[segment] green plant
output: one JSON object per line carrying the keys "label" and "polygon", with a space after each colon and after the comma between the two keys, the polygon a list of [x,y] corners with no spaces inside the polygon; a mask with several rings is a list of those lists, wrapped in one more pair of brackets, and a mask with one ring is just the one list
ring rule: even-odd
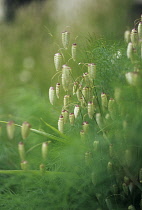
{"label": "green plant", "polygon": [[[103,38],[93,38],[89,37],[88,44],[83,62],[80,61],[81,57],[79,55],[78,44],[73,43],[70,50],[69,33],[66,31],[62,33],[62,39],[63,45],[54,56],[55,70],[57,71],[53,76],[51,80],[52,85],[49,89],[49,100],[53,107],[50,107],[51,113],[56,120],[56,126],[49,123],[48,120],[41,119],[41,129],[35,129],[31,128],[29,123],[25,122],[21,126],[12,122],[0,121],[7,124],[8,135],[11,140],[7,141],[7,148],[13,145],[12,140],[14,136],[15,126],[21,127],[23,141],[19,143],[16,139],[16,145],[12,151],[17,147],[19,154],[15,154],[16,159],[14,170],[12,168],[0,170],[2,181],[1,195],[2,194],[0,207],[4,209],[23,209],[26,201],[28,209],[89,209],[141,209],[142,174],[141,163],[141,137],[142,111],[141,104],[142,100],[141,93],[142,83],[141,70],[142,66],[141,59],[141,36],[142,32],[141,21],[139,21],[138,30],[138,34],[136,29],[131,32],[131,38],[128,37],[130,33],[127,32],[127,38],[128,46],[126,54],[126,45],[122,42],[113,43],[112,41],[107,41]],[[15,202],[7,204],[4,199],[14,200]],[[35,138],[34,142],[29,141],[29,131],[32,139]],[[39,134],[36,138],[32,133]],[[42,135],[45,139],[39,140]],[[8,176],[10,181],[5,181]]]}

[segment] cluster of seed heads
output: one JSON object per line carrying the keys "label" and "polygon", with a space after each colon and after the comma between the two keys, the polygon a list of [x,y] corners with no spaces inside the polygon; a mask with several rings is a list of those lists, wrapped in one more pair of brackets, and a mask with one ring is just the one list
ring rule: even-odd
{"label": "cluster of seed heads", "polygon": [[[28,170],[29,168],[29,164],[27,160],[26,159],[25,143],[26,143],[25,141],[29,135],[30,133],[31,126],[30,123],[25,121],[25,122],[22,123],[21,128],[21,136],[23,140],[24,141],[19,142],[18,146],[18,150],[21,163],[21,169],[24,170]],[[41,154],[43,162],[40,167],[40,168],[43,172],[43,168],[44,164],[43,164],[47,158],[48,152],[48,146],[50,142],[50,141],[46,142],[43,142],[41,146]],[[15,122],[13,121],[9,121],[7,124],[7,134],[9,139],[12,140],[15,136]]]}
{"label": "cluster of seed heads", "polygon": [[[86,71],[76,79],[73,78],[72,68],[65,64],[62,65],[62,60],[63,62],[62,56],[59,52],[54,55],[54,62],[56,71],[61,71],[61,81],[57,82],[56,87],[49,87],[49,100],[52,105],[56,104],[57,99],[59,99],[61,94],[61,86],[65,93],[71,93],[69,94],[65,94],[63,98],[63,104],[60,116],[58,122],[58,130],[62,133],[64,132],[64,128],[65,124],[69,122],[72,126],[75,124],[76,120],[81,114],[82,110],[85,110],[86,114],[86,118],[93,120],[96,118],[96,121],[100,129],[103,129],[104,123],[103,115],[105,114],[107,119],[111,118],[114,119],[115,113],[115,100],[113,99],[108,100],[107,94],[102,93],[100,97],[101,104],[101,108],[98,108],[97,98],[94,93],[96,76],[97,72],[96,63],[88,63],[87,66]],[[70,33],[66,31],[62,33],[62,43],[64,48],[67,49],[69,42]],[[80,133],[81,135],[88,132],[89,125],[88,121],[83,120],[82,125],[83,129]],[[71,51],[72,53],[71,58],[76,62],[76,49],[77,45],[75,42],[71,47]],[[76,96],[76,101],[72,101],[73,96]]]}
{"label": "cluster of seed heads", "polygon": [[127,56],[134,65],[134,71],[133,71],[126,73],[126,79],[129,84],[133,86],[140,86],[141,84],[141,74],[140,70],[138,66],[139,62],[141,62],[142,56],[142,15],[140,21],[138,21],[138,25],[136,29],[136,27],[130,31],[129,30],[125,31],[124,36],[124,38],[127,44],[128,44],[127,49]]}

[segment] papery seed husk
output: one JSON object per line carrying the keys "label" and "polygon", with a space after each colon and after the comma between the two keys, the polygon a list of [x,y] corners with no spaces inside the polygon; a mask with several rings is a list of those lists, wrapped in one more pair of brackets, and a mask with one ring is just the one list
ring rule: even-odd
{"label": "papery seed husk", "polygon": [[19,142],[18,147],[18,149],[21,161],[24,161],[25,159],[25,147],[23,142]]}
{"label": "papery seed husk", "polygon": [[96,116],[96,121],[98,125],[101,130],[103,129],[104,125],[103,119],[100,113],[97,113]]}
{"label": "papery seed husk", "polygon": [[139,41],[142,42],[142,22],[139,22],[138,27],[138,31]]}
{"label": "papery seed husk", "polygon": [[65,91],[68,91],[70,86],[72,83],[71,72],[71,68],[69,66],[65,65],[63,65],[62,68],[62,85]]}
{"label": "papery seed husk", "polygon": [[70,33],[66,31],[65,31],[63,32],[62,33],[62,43],[64,48],[67,49],[68,47],[70,37]]}
{"label": "papery seed husk", "polygon": [[115,119],[116,115],[116,103],[114,99],[112,97],[108,102],[108,110],[110,115],[113,120]]}
{"label": "papery seed husk", "polygon": [[60,115],[58,122],[58,129],[62,134],[64,131],[64,119],[62,115]]}
{"label": "papery seed husk", "polygon": [[61,70],[62,62],[62,55],[60,53],[56,53],[54,56],[54,62],[56,70],[56,71],[60,71]]}
{"label": "papery seed husk", "polygon": [[28,136],[29,135],[31,126],[30,123],[29,123],[25,121],[25,123],[24,121],[21,127],[21,134],[23,139],[26,139]]}
{"label": "papery seed husk", "polygon": [[77,91],[79,83],[78,85],[78,82],[74,82],[73,89],[73,95],[75,95]]}
{"label": "papery seed husk", "polygon": [[139,86],[140,85],[142,80],[142,76],[141,76],[140,72],[129,72],[125,74],[126,79],[129,84],[133,86]]}
{"label": "papery seed husk", "polygon": [[72,58],[75,62],[76,59],[76,56],[77,44],[75,43],[73,44],[72,45],[72,49],[71,50],[72,54]]}
{"label": "papery seed husk", "polygon": [[61,113],[64,119],[64,124],[67,123],[69,116],[68,110],[62,110],[62,113]]}
{"label": "papery seed husk", "polygon": [[75,120],[75,116],[74,113],[70,113],[69,116],[69,120],[71,125],[74,125]]}
{"label": "papery seed husk", "polygon": [[67,109],[70,103],[70,97],[72,96],[68,95],[65,95],[64,98],[64,109]]}
{"label": "papery seed husk", "polygon": [[97,79],[96,78],[96,64],[92,63],[89,63],[88,66],[88,71],[90,79],[91,80]]}
{"label": "papery seed husk", "polygon": [[9,139],[12,140],[14,137],[15,130],[15,126],[14,121],[9,121],[7,124],[7,128],[6,126],[7,130],[7,134]]}
{"label": "papery seed husk", "polygon": [[74,110],[74,115],[76,119],[79,115],[80,109],[80,105],[75,105]]}
{"label": "papery seed husk", "polygon": [[131,59],[132,58],[133,50],[133,46],[132,42],[129,42],[127,48],[127,55],[128,59]]}
{"label": "papery seed husk", "polygon": [[126,43],[129,43],[130,41],[130,31],[128,30],[126,30],[124,34],[124,39]]}
{"label": "papery seed husk", "polygon": [[49,100],[52,105],[55,103],[55,98],[56,100],[55,93],[55,88],[54,87],[50,87],[49,90]]}
{"label": "papery seed husk", "polygon": [[89,129],[89,123],[86,121],[82,123],[83,129],[85,133],[87,133]]}
{"label": "papery seed husk", "polygon": [[103,112],[106,112],[108,105],[107,95],[104,93],[102,93],[101,96],[101,101]]}
{"label": "papery seed husk", "polygon": [[60,94],[60,83],[57,83],[56,86],[56,95],[59,100]]}
{"label": "papery seed husk", "polygon": [[42,152],[42,156],[43,160],[46,160],[47,159],[48,149],[48,142],[44,142],[43,141],[41,150]]}
{"label": "papery seed husk", "polygon": [[136,28],[132,29],[130,36],[130,38],[134,48],[137,47],[138,43],[138,34],[136,29],[134,29]]}
{"label": "papery seed husk", "polygon": [[93,102],[88,102],[88,115],[90,119],[92,119],[94,115],[94,111],[95,111]]}

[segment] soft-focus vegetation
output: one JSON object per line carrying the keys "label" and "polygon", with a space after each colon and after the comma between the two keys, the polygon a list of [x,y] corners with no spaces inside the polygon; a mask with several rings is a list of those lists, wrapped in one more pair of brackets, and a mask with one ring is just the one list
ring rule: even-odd
{"label": "soft-focus vegetation", "polygon": [[[112,209],[142,209],[141,193],[142,189],[141,148],[141,123],[142,115],[141,104],[142,100],[141,95],[141,35],[136,33],[134,38],[127,37],[128,41],[124,43],[123,36],[124,24],[126,24],[127,2],[120,6],[119,1],[110,2],[111,7],[102,6],[103,15],[98,12],[92,18],[90,26],[78,28],[79,21],[73,25],[71,21],[68,27],[66,22],[60,24],[55,19],[60,18],[57,11],[57,16],[51,13],[56,8],[51,1],[40,8],[33,4],[27,8],[19,9],[15,21],[7,24],[3,23],[0,27],[0,94],[1,98],[0,109],[0,119],[1,123],[0,132],[0,209],[25,209],[29,210],[36,209],[97,209]],[[69,74],[65,75],[66,68],[56,71],[54,61],[54,53],[61,57],[61,65],[66,65]],[[61,32],[66,31],[71,31],[69,44],[66,50],[62,43]],[[55,89],[57,83],[61,84],[59,98],[50,96]],[[72,59],[71,48],[73,43],[77,44],[76,58]],[[120,9],[124,21],[120,27],[120,19],[115,12]],[[65,123],[65,114],[70,114],[70,120]],[[128,52],[127,45],[132,41],[132,49]],[[104,17],[108,17],[108,25],[103,23]],[[75,111],[75,107],[79,108],[79,116]],[[93,21],[97,24],[92,31]],[[74,121],[74,114],[77,115]],[[90,18],[92,13],[90,9]],[[70,99],[68,104],[66,100]]]}

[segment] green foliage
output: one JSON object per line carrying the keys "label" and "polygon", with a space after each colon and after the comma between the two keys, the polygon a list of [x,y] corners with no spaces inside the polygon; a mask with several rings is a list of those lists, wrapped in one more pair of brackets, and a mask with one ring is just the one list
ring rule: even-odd
{"label": "green foliage", "polygon": [[[142,113],[141,104],[142,100],[141,95],[141,60],[132,58],[128,60],[126,54],[126,44],[121,41],[111,41],[101,38],[90,36],[84,45],[79,42],[76,60],[71,59],[70,44],[66,50],[59,46],[58,52],[62,55],[63,63],[71,67],[72,74],[64,77],[69,80],[64,91],[63,84],[61,88],[60,98],[51,106],[48,101],[47,94],[47,90],[50,86],[54,86],[58,82],[62,83],[61,75],[63,71],[55,72],[55,68],[52,63],[47,67],[53,70],[51,73],[45,71],[45,55],[47,50],[45,45],[38,54],[39,44],[35,36],[28,56],[33,56],[36,63],[34,67],[30,70],[32,76],[30,80],[24,81],[23,86],[19,81],[15,84],[13,89],[8,85],[8,94],[2,96],[3,102],[0,110],[2,129],[0,140],[1,145],[0,150],[0,209],[26,209],[47,209],[107,209],[111,210],[116,209],[126,209],[133,204],[136,209],[140,209],[141,193],[142,189],[141,154],[141,137]],[[64,131],[60,132],[58,125],[58,120],[64,108],[69,112],[74,112],[74,106],[79,104],[81,110],[73,125],[68,122],[64,124]],[[19,42],[16,47],[12,47],[10,52],[17,60],[17,65],[13,65],[10,75],[13,79],[11,85],[12,86],[18,77],[14,75],[18,70],[21,64],[23,57],[18,54],[21,42]],[[23,140],[21,134],[21,126],[24,121],[28,121],[32,125],[29,136]],[[6,128],[7,122],[14,119],[15,125],[15,134],[14,138],[10,140],[7,135]],[[85,74],[88,70],[88,64],[95,63],[96,71],[95,79],[89,78],[89,83],[85,78]],[[75,81],[82,85],[80,92],[84,101],[82,105],[79,99],[71,92]],[[18,146],[19,142],[23,143],[26,155],[25,161],[21,163]],[[71,95],[71,101],[68,105],[63,104],[64,95]],[[92,114],[89,115],[88,106],[90,100],[95,107]],[[92,94],[88,100],[85,94],[84,87],[88,87]],[[132,72],[131,81],[127,81],[126,73]],[[19,32],[23,42],[27,43],[26,36]],[[47,157],[43,158],[43,149],[47,149]],[[103,96],[106,98],[106,106],[103,105]],[[43,143],[46,143],[47,148],[42,147]],[[139,56],[139,45],[136,50]],[[38,38],[41,34],[36,30]],[[7,45],[12,44],[10,39]],[[34,73],[36,73],[36,79],[34,80]],[[6,91],[3,83],[2,89]],[[52,51],[54,56],[57,51]],[[5,73],[2,80],[6,79]],[[23,49],[23,55],[27,54]],[[37,60],[39,53],[41,57]],[[134,78],[133,85],[130,84]],[[88,129],[83,128],[89,125]],[[42,38],[46,40],[42,33]],[[51,57],[48,62],[51,63]],[[40,71],[36,70],[40,67]],[[82,135],[79,134],[83,130]]]}

